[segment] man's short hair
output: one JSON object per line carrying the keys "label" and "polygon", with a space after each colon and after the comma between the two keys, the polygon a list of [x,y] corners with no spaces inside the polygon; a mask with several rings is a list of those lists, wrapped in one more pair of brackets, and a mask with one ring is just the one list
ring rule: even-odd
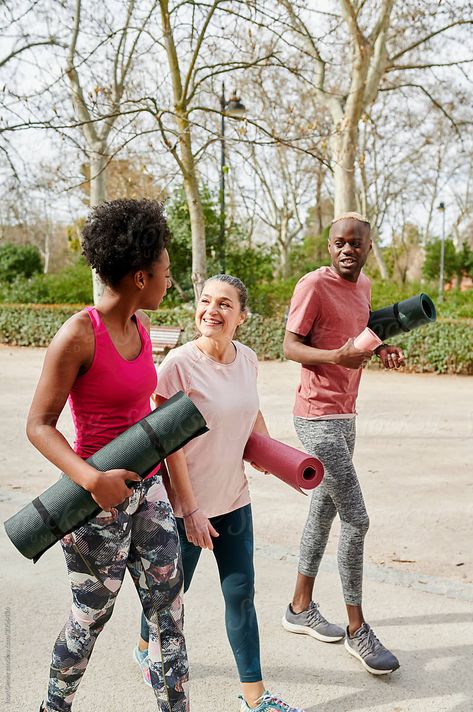
{"label": "man's short hair", "polygon": [[358,212],[345,212],[332,220],[331,226],[341,220],[352,219],[356,220],[363,223],[367,225],[370,230],[371,226],[369,220]]}

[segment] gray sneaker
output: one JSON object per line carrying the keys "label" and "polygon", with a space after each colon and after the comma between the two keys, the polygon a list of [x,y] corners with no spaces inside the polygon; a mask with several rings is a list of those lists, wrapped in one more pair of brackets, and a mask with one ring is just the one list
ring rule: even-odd
{"label": "gray sneaker", "polygon": [[282,624],[285,629],[290,632],[309,635],[323,642],[336,642],[344,638],[345,634],[344,629],[327,621],[321,614],[317,603],[311,601],[308,609],[299,613],[294,613],[290,603],[282,620]]}
{"label": "gray sneaker", "polygon": [[348,634],[348,628],[345,640],[345,647],[348,652],[359,660],[365,668],[371,673],[377,675],[389,674],[400,667],[398,659],[388,650],[384,647],[378,639],[369,625],[365,622],[351,638]]}

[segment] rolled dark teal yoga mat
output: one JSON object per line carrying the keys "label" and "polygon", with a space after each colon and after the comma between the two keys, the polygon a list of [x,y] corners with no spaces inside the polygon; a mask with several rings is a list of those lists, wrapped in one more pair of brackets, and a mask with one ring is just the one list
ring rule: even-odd
{"label": "rolled dark teal yoga mat", "polygon": [[[182,447],[192,439],[208,431],[204,418],[191,400],[182,392],[178,392],[165,403],[128,429],[89,458],[87,462],[100,471],[121,468],[135,472],[142,477],[146,476],[166,457]],[[68,477],[64,476],[38,497],[5,522],[6,532],[15,547],[27,558],[36,562],[44,552],[65,535],[73,531],[94,517],[100,510],[92,495]]]}
{"label": "rolled dark teal yoga mat", "polygon": [[426,324],[435,322],[436,318],[436,310],[434,304],[428,295],[423,292],[415,296],[378,310],[371,313],[368,323],[368,327],[373,330],[382,341],[386,341],[398,335],[412,330]]}

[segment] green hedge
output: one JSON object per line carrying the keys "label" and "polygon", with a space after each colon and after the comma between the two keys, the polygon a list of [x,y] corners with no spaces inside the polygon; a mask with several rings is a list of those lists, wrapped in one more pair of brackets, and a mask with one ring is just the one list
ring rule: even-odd
{"label": "green hedge", "polygon": [[[473,319],[443,319],[431,325],[423,327],[398,337],[391,339],[390,342],[401,347],[406,355],[407,369],[414,372],[428,372],[473,375]],[[379,359],[375,359],[374,363],[379,363]]]}
{"label": "green hedge", "polygon": [[422,292],[428,293],[435,304],[438,318],[462,319],[466,318],[473,319],[473,290],[460,291],[456,289],[444,293],[442,302],[438,302],[438,285],[433,283],[428,284],[412,283],[402,285],[391,281],[373,280],[372,285],[372,309],[375,310],[410,297]]}
{"label": "green hedge", "polygon": [[20,274],[10,283],[0,282],[0,301],[9,303],[58,305],[65,304],[91,303],[93,297],[92,280],[90,267],[81,259],[56,273],[37,274],[28,278]]}
{"label": "green hedge", "polygon": [[[473,375],[473,320],[467,319],[458,320],[444,319],[432,325],[421,328],[391,340],[405,350],[408,370],[416,372],[431,372]],[[7,344],[23,346],[47,346],[58,329],[66,319],[78,310],[81,306],[65,305],[52,306],[34,305],[10,305],[2,304],[0,308],[0,341]],[[284,332],[284,323],[281,317],[263,317],[254,313],[242,327],[239,338],[256,352],[261,360],[283,358],[282,347]],[[179,325],[184,329],[183,342],[191,339],[195,334],[193,311],[190,307],[181,307],[174,309],[163,309],[150,314],[152,323],[164,325]],[[379,361],[374,358],[373,366]]]}

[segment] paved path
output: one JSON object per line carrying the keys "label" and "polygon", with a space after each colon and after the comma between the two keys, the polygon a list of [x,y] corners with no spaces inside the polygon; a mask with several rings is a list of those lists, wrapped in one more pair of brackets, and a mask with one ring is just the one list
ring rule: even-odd
{"label": "paved path", "polygon": [[[364,375],[360,398],[356,460],[372,522],[366,545],[365,612],[379,635],[400,657],[401,669],[387,678],[370,677],[340,644],[328,645],[283,631],[279,622],[292,590],[296,568],[298,540],[309,502],[273,478],[250,473],[256,529],[257,600],[265,675],[268,685],[311,712],[473,712],[473,558],[472,554],[473,488],[472,460],[473,408],[473,379],[369,372]],[[15,551],[1,530],[0,588],[2,621],[0,628],[0,703],[6,712],[35,711],[44,688],[52,643],[67,614],[69,595],[61,551],[55,546],[35,567]],[[44,354],[43,350],[0,348],[0,518],[4,520],[55,479],[56,473],[27,442],[24,433],[25,417]],[[223,625],[223,609],[212,555],[205,551],[186,601],[186,629],[192,669],[192,712],[225,712],[238,709],[236,676]],[[112,619],[100,637],[74,706],[74,712],[126,712],[156,709],[151,691],[142,684],[130,654],[139,624],[138,602],[130,580],[126,580]],[[297,445],[289,413],[298,370],[294,363],[261,363],[260,388],[262,407],[273,435]],[[335,556],[339,531],[334,527],[320,576],[317,596],[326,615],[343,624],[344,614]],[[64,432],[71,433],[68,416],[61,421]]]}

